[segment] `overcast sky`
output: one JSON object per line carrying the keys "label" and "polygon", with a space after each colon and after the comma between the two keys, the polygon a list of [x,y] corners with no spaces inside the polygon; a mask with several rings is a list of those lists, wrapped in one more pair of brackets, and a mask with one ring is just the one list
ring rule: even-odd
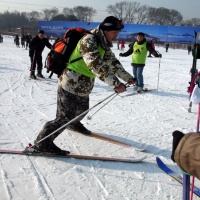
{"label": "overcast sky", "polygon": [[[93,8],[98,11],[97,12],[97,13],[93,19],[94,22],[101,22],[105,17],[109,15],[110,14],[106,12],[106,7],[109,5],[115,5],[116,2],[121,2],[125,0],[56,0],[54,1],[46,0],[0,0],[0,12],[3,12],[7,10],[11,12],[12,11],[17,10],[20,12],[24,11],[26,12],[30,12],[34,10],[38,11],[39,12],[47,8],[49,9],[53,7],[57,7],[61,12],[64,7],[72,8],[76,6],[88,6]],[[170,9],[175,9],[179,11],[183,16],[184,19],[199,18],[200,18],[200,0],[139,0],[135,0],[135,2],[140,2],[142,6],[143,5],[147,4],[146,5],[154,7],[164,7]]]}

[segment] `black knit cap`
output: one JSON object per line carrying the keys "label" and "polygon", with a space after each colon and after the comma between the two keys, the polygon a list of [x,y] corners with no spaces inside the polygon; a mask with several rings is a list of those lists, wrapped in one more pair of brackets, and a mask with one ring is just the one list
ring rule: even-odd
{"label": "black knit cap", "polygon": [[39,30],[38,33],[39,34],[44,34],[44,31],[43,30]]}
{"label": "black knit cap", "polygon": [[142,32],[140,32],[136,35],[140,35],[144,37],[146,35]]}
{"label": "black knit cap", "polygon": [[108,16],[110,17],[106,17],[102,23],[100,25],[100,29],[108,31],[115,30],[120,30],[124,28],[124,26],[122,22],[122,20],[120,20],[117,18],[113,16]]}

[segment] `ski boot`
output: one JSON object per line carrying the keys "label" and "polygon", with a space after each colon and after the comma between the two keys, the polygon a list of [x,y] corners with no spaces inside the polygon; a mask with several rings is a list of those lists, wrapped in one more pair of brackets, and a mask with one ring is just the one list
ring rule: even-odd
{"label": "ski boot", "polygon": [[37,79],[35,75],[35,71],[31,71],[30,74],[30,78],[33,79]]}
{"label": "ski boot", "polygon": [[37,74],[37,77],[42,78],[46,78],[42,75],[42,71],[40,69]]}
{"label": "ski boot", "polygon": [[69,130],[77,132],[83,134],[88,135],[92,133],[92,132],[85,127],[84,126],[81,122],[76,122],[78,123],[70,124],[66,127],[68,130]]}
{"label": "ski boot", "polygon": [[36,143],[36,141],[34,145],[30,144],[29,143],[27,148],[23,151],[25,152],[36,153],[40,153],[40,154],[44,153],[45,155],[45,153],[57,155],[65,155],[70,154],[70,151],[63,150],[58,147],[52,142],[47,145],[48,144],[44,142]]}
{"label": "ski boot", "polygon": [[143,87],[138,87],[137,92],[138,93],[144,92],[143,91]]}

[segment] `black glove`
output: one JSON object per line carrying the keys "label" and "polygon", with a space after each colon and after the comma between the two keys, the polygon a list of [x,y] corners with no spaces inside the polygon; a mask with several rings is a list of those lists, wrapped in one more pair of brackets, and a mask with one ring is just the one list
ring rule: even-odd
{"label": "black glove", "polygon": [[156,57],[158,57],[162,58],[162,54],[161,54],[157,51],[155,52],[157,53]]}
{"label": "black glove", "polygon": [[119,56],[123,57],[123,53],[119,53]]}

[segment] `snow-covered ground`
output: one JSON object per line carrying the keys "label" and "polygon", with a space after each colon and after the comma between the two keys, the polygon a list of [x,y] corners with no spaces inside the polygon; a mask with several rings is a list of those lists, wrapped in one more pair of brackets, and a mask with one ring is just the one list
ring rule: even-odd
{"label": "snow-covered ground", "polygon": [[[32,157],[13,155],[0,155],[0,200],[61,200],[65,199],[74,200],[160,200],[169,199],[178,200],[182,199],[182,186],[160,170],[156,163],[156,156],[160,157],[176,172],[181,173],[178,167],[170,159],[171,153],[172,133],[175,129],[185,132],[196,131],[197,105],[193,106],[192,113],[186,112],[189,104],[187,90],[190,77],[189,71],[192,65],[192,56],[187,54],[187,50],[171,49],[166,53],[164,47],[155,47],[163,56],[160,63],[158,58],[147,58],[146,66],[144,70],[145,87],[159,90],[139,95],[128,96],[123,98],[118,96],[102,109],[94,115],[93,114],[99,107],[92,110],[88,115],[92,117],[91,121],[84,117],[83,122],[88,129],[100,134],[129,143],[136,147],[149,146],[146,152],[137,153],[134,149],[118,146],[104,141],[65,131],[56,139],[56,145],[77,154],[124,157],[134,157],[140,155],[147,155],[146,161],[139,163],[121,163],[55,158]],[[28,79],[30,62],[27,50],[15,46],[12,37],[4,36],[4,42],[0,44],[0,149],[10,149],[21,150],[25,148],[28,143],[32,143],[45,123],[49,120],[54,119],[56,111],[57,79],[54,75],[52,80],[38,81]],[[97,80],[90,98],[90,106],[94,105],[113,93],[113,90],[101,81]],[[132,69],[130,65],[131,57],[119,58],[126,70],[132,73]],[[114,44],[113,50],[118,58],[120,52]],[[45,48],[43,55],[43,61],[49,49]],[[46,68],[42,72],[47,78]],[[127,92],[121,95],[125,95],[131,92],[131,87]],[[196,186],[200,185],[197,179]]]}

